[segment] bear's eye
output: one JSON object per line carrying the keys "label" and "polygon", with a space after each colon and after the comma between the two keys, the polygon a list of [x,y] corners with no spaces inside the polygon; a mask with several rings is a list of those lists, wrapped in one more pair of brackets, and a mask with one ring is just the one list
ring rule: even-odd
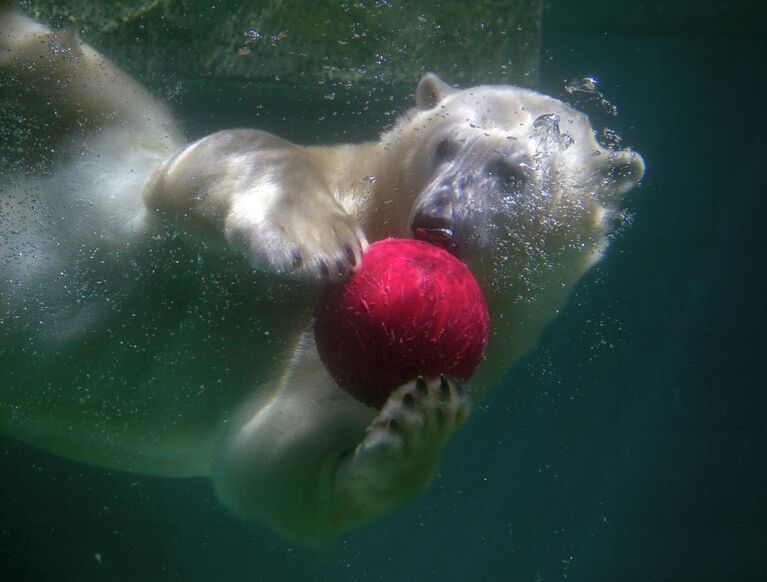
{"label": "bear's eye", "polygon": [[492,162],[488,169],[489,173],[495,176],[505,184],[512,187],[518,187],[523,185],[526,179],[524,170],[519,163],[511,161],[507,159],[501,158]]}
{"label": "bear's eye", "polygon": [[455,157],[457,150],[456,143],[446,137],[438,143],[435,149],[435,158],[438,163],[450,160]]}

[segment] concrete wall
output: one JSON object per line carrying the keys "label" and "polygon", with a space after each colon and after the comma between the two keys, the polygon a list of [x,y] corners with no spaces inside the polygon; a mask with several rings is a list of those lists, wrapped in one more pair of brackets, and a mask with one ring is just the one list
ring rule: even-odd
{"label": "concrete wall", "polygon": [[432,69],[455,83],[490,81],[535,85],[539,52],[541,0],[482,0],[471,2],[456,0],[343,1],[337,0],[293,1],[126,0],[98,1],[27,0],[19,3],[28,12],[59,27],[75,26],[83,37],[137,75],[147,77],[171,73],[183,76],[210,76],[218,78],[278,79],[325,78],[371,81],[416,79],[424,72]]}

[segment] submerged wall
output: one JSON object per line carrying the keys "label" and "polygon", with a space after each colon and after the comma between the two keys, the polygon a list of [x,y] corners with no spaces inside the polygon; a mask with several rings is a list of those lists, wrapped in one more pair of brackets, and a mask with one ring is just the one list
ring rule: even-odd
{"label": "submerged wall", "polygon": [[339,1],[335,0],[289,1],[130,0],[98,1],[27,0],[19,3],[25,11],[58,27],[75,26],[84,38],[136,74],[148,77],[160,74],[230,78],[296,80],[304,78],[320,78],[376,81],[381,80],[410,80],[431,69],[455,83],[487,81],[535,85],[538,57],[542,0],[481,0],[471,3],[459,0]]}

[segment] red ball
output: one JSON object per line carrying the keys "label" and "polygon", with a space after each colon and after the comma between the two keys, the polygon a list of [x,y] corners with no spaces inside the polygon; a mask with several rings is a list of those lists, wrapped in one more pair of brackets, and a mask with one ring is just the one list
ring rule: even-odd
{"label": "red ball", "polygon": [[382,408],[392,390],[419,375],[431,377],[443,374],[463,381],[468,380],[482,360],[489,333],[489,314],[481,289],[465,264],[440,247],[419,240],[390,238],[369,245],[359,267],[345,283],[327,288],[316,310],[315,335],[319,355],[338,384],[357,399],[370,406]]}

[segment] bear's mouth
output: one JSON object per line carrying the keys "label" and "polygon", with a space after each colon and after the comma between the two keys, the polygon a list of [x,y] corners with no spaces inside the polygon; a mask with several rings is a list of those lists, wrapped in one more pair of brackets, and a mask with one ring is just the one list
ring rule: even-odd
{"label": "bear's mouth", "polygon": [[439,246],[463,261],[481,252],[486,246],[488,242],[486,232],[479,226],[470,227],[466,224],[454,224],[447,221],[431,218],[424,220],[423,216],[418,216],[411,224],[410,228],[413,238]]}
{"label": "bear's mouth", "polygon": [[445,227],[439,228],[431,228],[414,226],[412,229],[414,238],[439,246],[456,256],[460,256],[460,249],[453,240],[453,230]]}
{"label": "bear's mouth", "polygon": [[413,236],[418,240],[430,243],[443,248],[455,256],[460,258],[463,253],[455,228],[445,217],[423,212],[418,212],[413,219],[410,226]]}

